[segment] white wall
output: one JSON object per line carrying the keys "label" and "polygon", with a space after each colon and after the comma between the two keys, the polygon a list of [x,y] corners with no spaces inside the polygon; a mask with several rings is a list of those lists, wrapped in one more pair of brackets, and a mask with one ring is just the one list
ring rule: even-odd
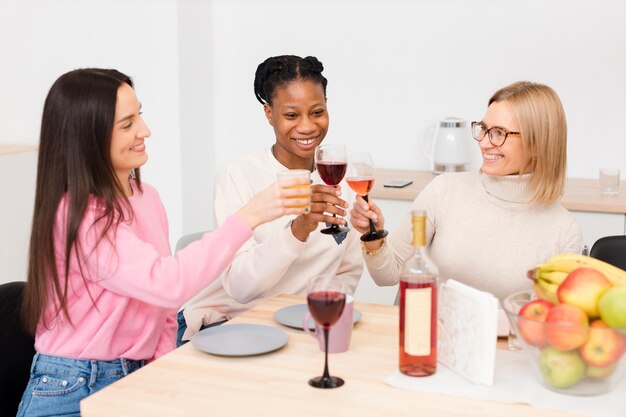
{"label": "white wall", "polygon": [[27,276],[27,256],[30,236],[29,232],[32,221],[32,209],[34,202],[36,175],[37,153],[33,150],[10,154],[3,154],[0,149],[0,200],[1,204],[0,215],[0,284],[12,281],[25,281]]}
{"label": "white wall", "polygon": [[315,55],[324,63],[329,81],[328,92],[331,126],[327,140],[347,143],[349,149],[366,149],[372,151],[379,167],[427,168],[428,164],[418,148],[427,121],[447,116],[457,116],[472,120],[483,118],[489,96],[499,88],[522,78],[549,84],[559,93],[566,109],[569,125],[569,177],[596,177],[600,166],[616,166],[625,170],[626,139],[622,127],[626,106],[626,2],[585,0],[446,0],[336,1],[296,2],[289,0],[214,0],[215,34],[212,50],[215,61],[214,83],[216,162],[220,164],[273,141],[272,133],[253,94],[252,83],[256,65],[268,56],[286,53]]}
{"label": "white wall", "polygon": [[139,99],[143,102],[144,117],[153,134],[147,145],[150,160],[143,171],[143,177],[160,191],[170,217],[171,242],[182,234],[182,190],[179,105],[178,28],[176,17],[178,9],[176,0],[102,0],[92,1],[70,0],[3,0],[0,4],[0,49],[3,58],[0,67],[0,144],[37,144],[43,103],[50,86],[59,75],[73,69],[84,67],[109,67],[118,69],[134,78]]}

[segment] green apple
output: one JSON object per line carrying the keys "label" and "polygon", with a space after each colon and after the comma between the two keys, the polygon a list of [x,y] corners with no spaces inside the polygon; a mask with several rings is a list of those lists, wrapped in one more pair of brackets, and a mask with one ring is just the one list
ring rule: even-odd
{"label": "green apple", "polygon": [[540,370],[545,382],[549,385],[556,388],[566,388],[575,384],[584,376],[585,370],[585,365],[577,351],[562,351],[549,346],[542,350],[539,361]]}
{"label": "green apple", "polygon": [[599,304],[599,308],[600,316],[607,325],[611,327],[622,328],[626,328],[626,285],[619,286],[614,286],[605,292],[600,299]]}
{"label": "green apple", "polygon": [[585,373],[587,377],[595,379],[605,379],[611,376],[617,368],[617,363],[604,367],[587,366]]}

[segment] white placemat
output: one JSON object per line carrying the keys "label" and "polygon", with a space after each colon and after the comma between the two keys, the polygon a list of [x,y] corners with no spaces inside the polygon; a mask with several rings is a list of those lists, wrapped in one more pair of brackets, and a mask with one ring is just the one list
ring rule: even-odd
{"label": "white placemat", "polygon": [[540,385],[527,362],[527,358],[521,353],[504,350],[497,350],[494,385],[490,387],[482,385],[473,384],[446,367],[439,364],[436,374],[428,377],[410,377],[403,374],[398,371],[388,377],[385,382],[393,387],[431,393],[453,395],[477,399],[508,403],[527,403],[535,407],[565,411],[596,417],[626,417],[626,377],[623,377],[616,387],[609,394],[587,397],[572,396],[556,393]]}

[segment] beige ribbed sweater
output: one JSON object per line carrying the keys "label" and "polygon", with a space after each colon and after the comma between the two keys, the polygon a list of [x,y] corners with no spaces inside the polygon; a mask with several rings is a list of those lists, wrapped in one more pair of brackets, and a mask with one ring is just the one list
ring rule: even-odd
{"label": "beige ribbed sweater", "polygon": [[[413,203],[411,209],[421,209],[427,212],[427,243],[431,257],[438,267],[442,281],[452,278],[483,291],[489,292],[501,299],[513,292],[529,288],[532,282],[526,277],[527,270],[546,260],[550,255],[561,252],[580,252],[582,244],[581,230],[576,218],[558,203],[545,207],[537,207],[529,204],[528,186],[530,175],[494,177],[476,171],[441,175],[434,179],[420,194]],[[388,238],[389,243],[373,256],[364,255],[368,270],[377,284],[383,286],[397,284],[403,263],[413,252],[410,213],[407,213],[400,226]]]}

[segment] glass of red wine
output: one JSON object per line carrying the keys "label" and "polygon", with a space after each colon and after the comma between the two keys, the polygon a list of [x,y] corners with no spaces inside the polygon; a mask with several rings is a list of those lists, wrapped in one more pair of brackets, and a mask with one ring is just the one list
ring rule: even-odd
{"label": "glass of red wine", "polygon": [[[322,180],[328,185],[336,186],[341,182],[345,175],[347,167],[347,157],[345,145],[329,144],[318,146],[315,150],[315,159],[316,167]],[[348,232],[347,228],[333,224],[329,227],[319,231],[324,234],[329,234],[333,235]],[[337,216],[333,212],[333,217]]]}
{"label": "glass of red wine", "polygon": [[342,314],[346,300],[346,295],[344,289],[344,285],[340,279],[333,276],[326,275],[313,278],[308,286],[307,295],[307,303],[311,315],[318,324],[322,327],[324,336],[325,356],[324,375],[312,378],[307,382],[313,387],[325,389],[332,388],[336,388],[344,385],[344,379],[334,376],[330,376],[328,368],[328,353],[329,333],[330,327],[336,323]]}
{"label": "glass of red wine", "polygon": [[[349,155],[346,181],[353,191],[363,198],[367,202],[369,193],[374,183],[375,178],[373,161],[371,155],[366,152],[360,152]],[[367,242],[381,239],[389,234],[387,230],[376,230],[375,226],[371,218],[369,221],[370,232],[362,235],[360,240]]]}

